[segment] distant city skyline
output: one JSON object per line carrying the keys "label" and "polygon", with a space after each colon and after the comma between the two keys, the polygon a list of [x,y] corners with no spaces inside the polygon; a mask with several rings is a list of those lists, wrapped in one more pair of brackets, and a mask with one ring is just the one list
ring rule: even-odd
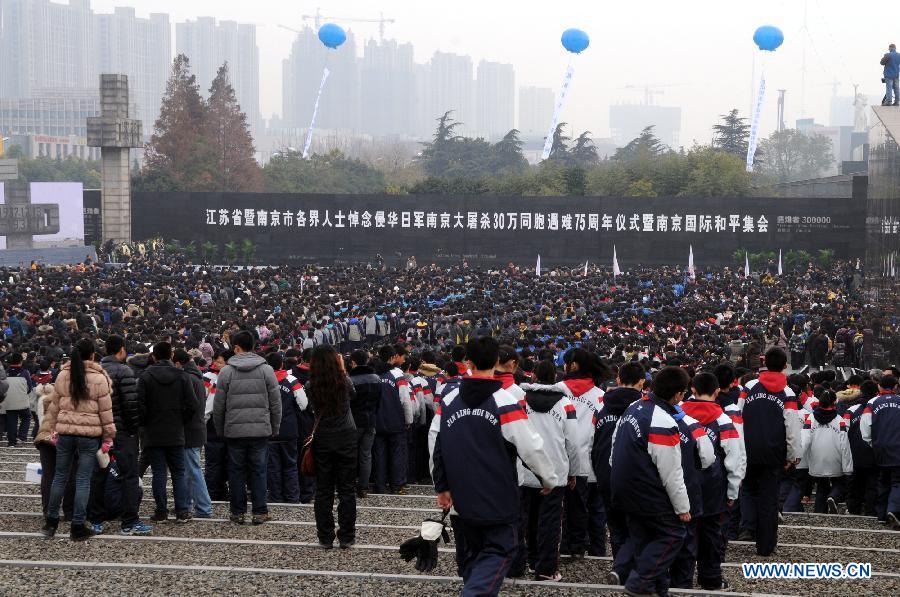
{"label": "distant city skyline", "polygon": [[[754,26],[772,21],[785,31],[786,43],[768,63],[769,89],[787,88],[786,122],[790,126],[803,115],[824,123],[830,122],[834,81],[840,83],[836,95],[846,99],[852,92],[851,82],[860,82],[860,92],[873,97],[880,91],[878,58],[892,39],[891,19],[868,20],[866,7],[877,8],[873,0],[860,0],[854,8],[818,1],[761,0],[751,5],[733,3],[724,10],[721,2],[698,0],[688,6],[653,0],[641,4],[564,2],[552,7],[532,1],[486,3],[458,0],[449,11],[405,0],[385,0],[376,7],[360,0],[337,0],[322,7],[322,14],[377,19],[379,11],[397,21],[387,25],[386,38],[411,49],[414,74],[438,52],[469,57],[474,69],[482,60],[513,65],[517,98],[525,86],[556,90],[568,58],[559,45],[559,34],[566,26],[581,26],[592,35],[592,46],[576,60],[573,89],[562,117],[575,130],[591,130],[597,138],[610,135],[609,107],[621,104],[641,104],[643,86],[669,86],[655,104],[682,108],[681,146],[709,142],[717,116],[737,107],[745,117],[749,109],[754,71],[760,62],[750,40]],[[146,0],[91,0],[93,12],[114,14],[115,6],[137,6],[137,19],[152,20],[151,13],[167,15],[171,36],[167,47],[175,54],[174,24],[206,17],[256,26],[259,52],[259,112],[265,120],[278,113],[285,123],[292,108],[284,105],[286,82],[283,65],[297,36],[279,25],[302,29],[301,15],[316,13],[316,2],[301,2],[288,6],[273,0],[224,4],[207,0]],[[378,37],[378,25],[338,20],[355,36],[357,57],[363,60],[370,40]],[[767,99],[762,125],[764,135],[775,129],[775,91]],[[19,54],[4,52],[1,79],[6,76]],[[74,69],[63,76],[76,79],[85,75]],[[388,120],[403,129],[402,119],[395,115]],[[411,84],[401,77],[396,84],[406,90]],[[383,92],[382,105],[397,94]],[[865,37],[846,35],[851,31],[866,31]],[[139,98],[135,98],[142,112],[149,110]],[[87,0],[70,0],[73,5],[88,4]],[[23,0],[3,0],[4,7]],[[521,116],[521,106],[516,107],[515,121]],[[310,85],[317,86],[321,70]],[[360,106],[361,115],[372,107]],[[809,10],[804,21],[804,4]]]}

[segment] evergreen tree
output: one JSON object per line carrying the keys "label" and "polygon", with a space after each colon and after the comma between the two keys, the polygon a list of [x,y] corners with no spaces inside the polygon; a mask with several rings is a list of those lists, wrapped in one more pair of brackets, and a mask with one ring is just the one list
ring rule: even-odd
{"label": "evergreen tree", "polygon": [[570,161],[570,155],[568,143],[571,139],[564,134],[564,128],[568,124],[564,122],[558,124],[553,134],[553,138],[550,153],[548,159],[564,163]]}
{"label": "evergreen tree", "polygon": [[159,117],[145,155],[145,167],[141,177],[147,179],[148,185],[138,184],[144,188],[150,187],[156,190],[191,191],[211,190],[215,188],[212,174],[215,163],[215,157],[206,137],[204,126],[206,106],[200,94],[195,75],[190,74],[189,59],[181,53],[175,58],[171,75],[167,83]]}
{"label": "evergreen tree", "polygon": [[528,163],[523,154],[524,142],[520,139],[518,129],[512,129],[498,142],[492,146],[492,150],[493,156],[491,168],[496,175],[520,174],[527,169]]}
{"label": "evergreen tree", "polygon": [[599,156],[590,131],[585,131],[577,138],[571,151],[571,155],[572,161],[581,166],[595,166],[599,161]]}
{"label": "evergreen tree", "polygon": [[219,191],[240,192],[253,192],[262,190],[262,180],[261,171],[254,157],[255,150],[247,122],[246,114],[242,112],[229,78],[227,63],[220,67],[212,83],[206,112],[205,131],[215,157],[215,167],[212,173],[214,189]]}
{"label": "evergreen tree", "polygon": [[714,135],[713,146],[719,150],[740,157],[745,157],[748,150],[750,131],[750,125],[746,123],[746,118],[738,117],[738,109],[733,109],[729,114],[721,116],[722,122],[713,126]]}
{"label": "evergreen tree", "polygon": [[655,158],[668,151],[668,148],[660,142],[653,132],[654,126],[646,126],[638,137],[631,141],[624,147],[617,149],[612,159],[619,161],[628,161],[639,159]]}
{"label": "evergreen tree", "polygon": [[452,110],[444,113],[438,120],[438,127],[431,142],[423,144],[423,149],[417,160],[421,162],[426,173],[431,176],[443,176],[450,166],[452,146],[457,137],[455,130],[460,124],[452,119]]}

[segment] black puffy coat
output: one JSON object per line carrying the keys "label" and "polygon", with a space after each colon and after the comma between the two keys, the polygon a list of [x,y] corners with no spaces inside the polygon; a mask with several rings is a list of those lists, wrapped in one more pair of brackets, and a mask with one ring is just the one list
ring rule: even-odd
{"label": "black puffy coat", "polygon": [[138,392],[143,433],[143,446],[148,447],[173,447],[185,445],[185,427],[191,420],[196,404],[194,390],[188,376],[169,361],[158,361],[149,366],[139,377]]}
{"label": "black puffy coat", "polygon": [[363,366],[354,368],[348,373],[355,390],[355,395],[351,401],[351,409],[357,429],[367,429],[375,427],[375,416],[381,400],[382,386],[381,380],[372,367]]}
{"label": "black puffy coat", "polygon": [[117,431],[124,431],[132,435],[137,434],[140,424],[140,409],[138,397],[138,380],[130,366],[120,361],[114,356],[110,355],[103,358],[100,364],[110,377],[112,381],[112,410]]}

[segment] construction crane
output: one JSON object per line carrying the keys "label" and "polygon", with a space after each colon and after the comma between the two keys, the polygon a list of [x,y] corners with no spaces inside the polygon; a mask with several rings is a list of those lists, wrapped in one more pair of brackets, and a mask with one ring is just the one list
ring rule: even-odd
{"label": "construction crane", "polygon": [[317,7],[315,15],[302,15],[301,17],[304,23],[312,20],[316,29],[320,27],[323,21],[347,22],[366,23],[379,23],[379,30],[380,40],[384,41],[385,28],[386,24],[392,24],[396,22],[394,18],[385,18],[382,12],[378,19],[368,18],[326,16],[321,14],[320,8]]}
{"label": "construction crane", "polygon": [[687,85],[685,84],[671,84],[667,85],[628,85],[618,89],[639,90],[643,90],[644,94],[644,104],[649,106],[654,105],[654,96],[664,94],[663,88],[677,87]]}

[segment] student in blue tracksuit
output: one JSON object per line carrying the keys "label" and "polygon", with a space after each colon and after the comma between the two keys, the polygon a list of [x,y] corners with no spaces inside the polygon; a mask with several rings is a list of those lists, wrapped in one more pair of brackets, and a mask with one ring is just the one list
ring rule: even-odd
{"label": "student in blue tracksuit", "polygon": [[515,455],[538,477],[547,492],[565,482],[557,478],[554,466],[544,452],[542,439],[531,424],[525,411],[516,399],[502,388],[502,383],[493,377],[498,361],[499,343],[490,336],[469,340],[466,346],[466,357],[474,371],[461,382],[459,389],[443,399],[436,414],[429,439],[432,446],[433,475],[438,506],[445,510],[454,509],[453,525],[455,537],[463,539],[464,550],[457,545],[457,563],[464,582],[462,596],[485,596],[498,594],[519,545],[519,491]]}
{"label": "student in blue tracksuit", "polygon": [[403,362],[403,356],[397,354],[393,347],[386,345],[379,348],[379,359],[374,368],[382,383],[381,401],[376,411],[376,434],[372,451],[376,493],[387,493],[388,482],[394,494],[405,494],[408,461],[407,448],[407,431],[413,423],[413,402],[410,392],[409,384],[399,367]]}
{"label": "student in blue tracksuit", "polygon": [[[743,439],[740,435],[743,425],[743,419],[738,405],[741,391],[738,376],[734,367],[731,363],[723,363],[716,366],[713,371],[719,382],[719,392],[715,400],[730,418],[740,438],[743,448]],[[727,505],[727,509],[723,523],[723,531],[725,542],[738,539],[741,518],[740,501],[740,490],[738,490],[738,496]],[[746,469],[746,460],[743,468]],[[744,452],[746,458],[746,450]]]}
{"label": "student in blue tracksuit", "polygon": [[698,422],[712,446],[714,463],[700,472],[699,477],[702,502],[702,514],[693,518],[688,525],[690,545],[682,553],[692,555],[677,572],[678,562],[673,566],[672,579],[673,586],[684,588],[693,588],[693,575],[696,563],[698,585],[703,589],[716,591],[728,589],[728,583],[722,579],[721,564],[725,550],[722,524],[729,504],[733,504],[746,469],[746,459],[743,443],[732,421],[718,402],[720,386],[719,379],[712,373],[698,373],[692,381],[692,396],[680,405],[687,415]]}
{"label": "student in blue tracksuit", "polygon": [[880,393],[877,382],[870,380],[861,382],[859,390],[850,389],[838,393],[838,399],[847,406],[842,418],[847,422],[854,472],[849,485],[846,501],[848,514],[875,516],[878,479],[878,472],[872,447],[862,439],[860,428],[861,420],[866,404]]}
{"label": "student in blue tracksuit", "polygon": [[610,458],[612,499],[613,507],[626,511],[630,542],[634,550],[634,566],[625,583],[626,593],[667,595],[669,580],[668,572],[685,538],[685,524],[691,520],[690,503],[683,470],[679,427],[674,417],[677,413],[674,405],[683,400],[689,383],[687,372],[677,367],[666,367],[656,374],[649,396],[632,404],[619,420],[614,433]]}
{"label": "student in blue tracksuit", "polygon": [[612,444],[612,437],[618,421],[631,404],[641,399],[646,372],[643,366],[637,362],[630,362],[620,366],[616,380],[617,386],[606,393],[599,411],[595,414],[595,429],[591,459],[607,518],[611,549],[614,560],[613,568],[607,579],[608,584],[619,585],[622,579],[627,579],[633,563],[633,553],[622,548],[627,545],[628,531],[627,519],[625,511],[612,506],[610,479],[610,455]]}
{"label": "student in blue tracksuit", "polygon": [[273,369],[278,382],[282,407],[282,422],[277,435],[270,439],[267,451],[267,479],[268,501],[275,503],[281,502],[300,503],[300,492],[297,460],[298,456],[299,422],[300,413],[308,407],[308,399],[303,388],[298,379],[285,369],[283,359],[279,353],[271,353],[266,360]]}
{"label": "student in blue tracksuit", "polygon": [[870,444],[874,450],[875,462],[879,470],[879,482],[876,509],[878,520],[890,524],[895,530],[900,530],[900,397],[897,393],[898,389],[898,379],[893,375],[884,375],[879,382],[880,394],[868,402],[864,408],[860,423],[860,432],[863,440]]}
{"label": "student in blue tracksuit", "polygon": [[739,404],[743,420],[743,433],[747,455],[747,469],[742,489],[742,526],[744,530],[755,535],[757,555],[766,556],[771,555],[777,544],[779,474],[793,464],[799,463],[802,455],[802,448],[800,436],[801,423],[797,413],[798,407],[795,394],[787,385],[787,379],[783,373],[787,365],[787,356],[780,348],[770,348],[765,355],[765,371],[759,374],[759,378],[748,382],[742,392]]}

